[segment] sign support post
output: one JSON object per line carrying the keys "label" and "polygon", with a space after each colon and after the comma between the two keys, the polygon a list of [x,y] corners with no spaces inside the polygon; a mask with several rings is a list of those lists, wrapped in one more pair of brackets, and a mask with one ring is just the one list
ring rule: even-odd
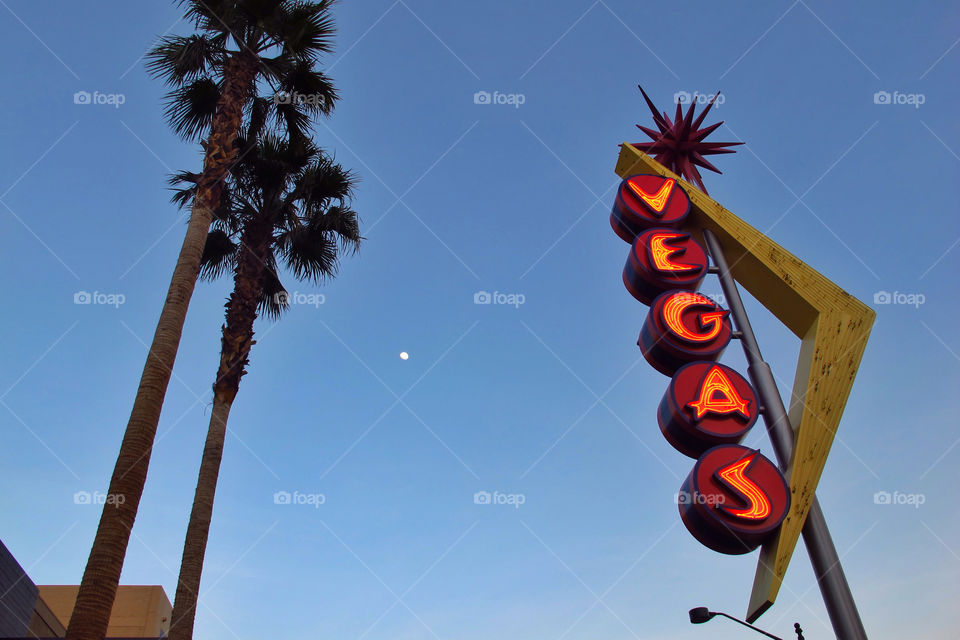
{"label": "sign support post", "polygon": [[[737,287],[717,237],[708,229],[703,229],[703,238],[718,271],[718,276],[735,326],[738,331],[748,364],[748,372],[763,408],[763,417],[780,467],[786,470],[793,450],[793,430],[770,367],[763,359]],[[867,636],[818,501],[815,495],[801,532],[835,633],[841,640],[866,640]],[[760,608],[748,620],[753,623],[763,612]]]}

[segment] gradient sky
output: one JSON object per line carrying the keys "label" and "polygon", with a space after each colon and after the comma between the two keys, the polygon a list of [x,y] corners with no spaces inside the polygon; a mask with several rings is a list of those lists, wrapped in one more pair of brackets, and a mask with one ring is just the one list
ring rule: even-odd
{"label": "gradient sky", "polygon": [[[250,369],[234,405],[205,567],[196,638],[536,639],[741,638],[743,630],[725,619],[693,628],[685,612],[697,604],[743,616],[757,556],[721,556],[696,543],[681,524],[672,498],[692,464],[659,435],[654,411],[668,380],[646,364],[634,343],[646,310],[625,291],[619,277],[628,248],[608,227],[618,142],[643,140],[634,123],[651,124],[637,84],[668,110],[677,91],[724,94],[708,121],[726,120],[713,139],[748,142],[704,179],[714,198],[878,311],[876,322],[818,494],[870,637],[955,638],[960,569],[956,500],[958,436],[960,222],[957,213],[960,12],[948,2],[829,3],[822,0],[664,5],[615,0],[514,1],[366,0],[337,6],[338,45],[326,66],[343,94],[333,118],[317,124],[316,139],[362,179],[355,203],[367,239],[359,256],[345,259],[340,277],[322,288],[287,279],[290,292],[325,295],[323,305],[298,304],[277,324],[260,320]],[[200,168],[200,148],[177,140],[162,119],[163,86],[146,75],[141,56],[159,34],[190,32],[174,3],[0,1],[0,50],[7,90],[0,107],[0,276],[7,301],[0,355],[0,537],[39,584],[78,584],[96,528],[99,508],[74,502],[75,493],[105,491],[185,226],[164,183],[169,172]],[[162,584],[171,599],[207,422],[228,280],[199,285],[191,306],[122,580],[126,584]],[[786,638],[799,620],[810,639],[832,634],[804,548],[799,546],[777,603],[759,624]],[[762,347],[784,390],[791,386],[799,342],[754,301],[748,301]],[[472,494],[482,490],[524,495],[522,507],[475,505]],[[522,306],[474,305],[477,291],[523,294]],[[325,496],[320,506],[274,504],[276,491]],[[123,95],[123,105],[74,104],[77,91]],[[874,304],[879,291],[923,295],[923,305]],[[521,106],[474,103],[478,91],[523,96]],[[924,497],[921,506],[875,504],[880,491]],[[73,303],[77,292],[124,296],[123,305]],[[760,426],[745,441],[773,455]],[[743,358],[734,344],[723,361],[744,372]],[[905,104],[876,104],[877,91],[886,91]]]}

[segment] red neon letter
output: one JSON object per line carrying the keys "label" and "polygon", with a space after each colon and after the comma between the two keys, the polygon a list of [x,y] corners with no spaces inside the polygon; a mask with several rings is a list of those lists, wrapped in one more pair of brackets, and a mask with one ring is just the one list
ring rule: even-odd
{"label": "red neon letter", "polygon": [[651,261],[656,269],[662,272],[681,272],[701,269],[700,265],[672,262],[671,257],[685,249],[668,246],[666,243],[673,240],[689,238],[689,234],[670,232],[651,234],[649,242]]}
{"label": "red neon letter", "polygon": [[665,301],[662,313],[663,319],[668,328],[678,336],[691,342],[702,343],[709,342],[718,336],[722,328],[722,323],[728,312],[724,311],[713,311],[699,314],[699,323],[704,333],[697,333],[689,329],[682,321],[682,315],[685,310],[694,306],[704,306],[714,309],[716,305],[709,299],[699,294],[691,293],[677,293]]}
{"label": "red neon letter", "polygon": [[719,366],[713,366],[703,379],[697,400],[688,402],[686,406],[695,408],[695,417],[698,421],[708,412],[722,414],[738,412],[745,418],[749,419],[748,405],[749,401],[742,398],[733,384]]}
{"label": "red neon letter", "polygon": [[760,487],[745,476],[745,471],[757,454],[753,454],[721,469],[717,473],[727,486],[739,493],[742,498],[747,502],[747,507],[743,509],[734,509],[719,505],[720,509],[732,516],[748,520],[759,521],[770,515],[772,508],[769,500]]}
{"label": "red neon letter", "polygon": [[667,179],[663,184],[656,194],[649,194],[635,184],[632,180],[628,181],[628,186],[649,206],[657,213],[662,213],[668,201],[675,184],[675,179]]}

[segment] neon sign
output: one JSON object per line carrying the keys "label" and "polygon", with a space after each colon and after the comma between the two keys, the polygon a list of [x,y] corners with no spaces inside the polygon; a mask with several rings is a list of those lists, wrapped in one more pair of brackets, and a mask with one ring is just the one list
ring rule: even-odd
{"label": "neon sign", "polygon": [[687,233],[660,227],[645,231],[636,237],[623,271],[623,281],[629,292],[639,301],[648,305],[661,293],[671,290],[693,290],[700,286],[708,267],[708,261],[705,250]]}
{"label": "neon sign", "polygon": [[716,472],[717,477],[733,490],[739,493],[748,506],[741,509],[736,509],[723,505],[719,505],[720,509],[733,517],[748,520],[760,521],[769,516],[772,510],[771,503],[762,489],[745,475],[747,469],[759,453],[755,452],[747,457],[732,463]]}
{"label": "neon sign", "polygon": [[681,496],[690,496],[689,500],[680,500],[679,509],[682,521],[691,534],[704,545],[718,552],[729,554],[744,554],[756,549],[785,518],[790,502],[789,488],[776,465],[757,451],[738,445],[722,445],[709,450],[700,457],[681,488]]}
{"label": "neon sign", "polygon": [[714,309],[718,306],[710,299],[695,293],[676,293],[667,297],[662,306],[662,318],[668,330],[681,339],[694,343],[708,343],[713,341],[719,334],[723,326],[723,320],[729,313],[724,310],[696,314],[697,329],[690,329],[690,321],[684,319],[684,313],[695,307]]}
{"label": "neon sign", "polygon": [[709,412],[721,414],[736,412],[746,418],[750,417],[748,410],[750,401],[742,398],[724,371],[720,366],[713,366],[702,381],[700,392],[696,400],[688,402],[686,406],[694,409],[695,418],[699,420]]}
{"label": "neon sign", "polygon": [[699,262],[694,264],[673,262],[673,255],[685,253],[686,248],[666,244],[673,241],[690,239],[689,233],[655,231],[650,235],[648,249],[652,265],[659,271],[664,273],[699,271],[702,267]]}
{"label": "neon sign", "polygon": [[662,373],[671,377],[682,365],[699,360],[716,360],[724,350],[732,335],[732,331],[727,311],[704,295],[682,291],[666,291],[653,301],[638,338],[638,344],[649,363]]}
{"label": "neon sign", "polygon": [[659,405],[657,415],[659,427],[666,440],[677,450],[692,458],[697,458],[710,448],[718,445],[739,443],[755,423],[758,417],[758,405],[753,388],[739,373],[727,366],[706,361],[697,361],[684,366],[675,373]]}
{"label": "neon sign", "polygon": [[675,180],[655,175],[640,174],[628,177],[620,183],[610,219],[611,225],[619,237],[630,244],[644,230],[654,227],[676,228],[683,224],[690,210],[690,201],[684,190],[677,185]]}
{"label": "neon sign", "polygon": [[665,439],[681,453],[697,460],[681,489],[678,502],[681,519],[692,535],[709,549],[728,554],[741,554],[754,550],[783,522],[790,504],[790,492],[778,467],[757,451],[738,445],[758,419],[759,410],[756,393],[748,381],[731,368],[716,362],[733,336],[729,312],[708,297],[696,292],[709,268],[706,252],[688,233],[679,230],[691,208],[688,197],[674,179],[639,174],[622,181],[610,219],[616,234],[633,244],[621,277],[630,294],[650,307],[637,342],[649,364],[672,379],[657,409],[657,422]]}
{"label": "neon sign", "polygon": [[675,185],[675,179],[666,179],[656,194],[649,194],[640,187],[636,179],[628,179],[627,185],[640,199],[658,215],[662,213],[671,194]]}

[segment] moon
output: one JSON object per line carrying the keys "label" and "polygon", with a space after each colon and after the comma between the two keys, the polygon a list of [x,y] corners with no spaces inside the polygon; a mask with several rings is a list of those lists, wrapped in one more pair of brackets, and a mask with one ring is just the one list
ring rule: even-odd
{"label": "moon", "polygon": [[408,353],[404,351],[399,354],[399,357],[403,360],[407,360],[409,359],[409,355]]}

